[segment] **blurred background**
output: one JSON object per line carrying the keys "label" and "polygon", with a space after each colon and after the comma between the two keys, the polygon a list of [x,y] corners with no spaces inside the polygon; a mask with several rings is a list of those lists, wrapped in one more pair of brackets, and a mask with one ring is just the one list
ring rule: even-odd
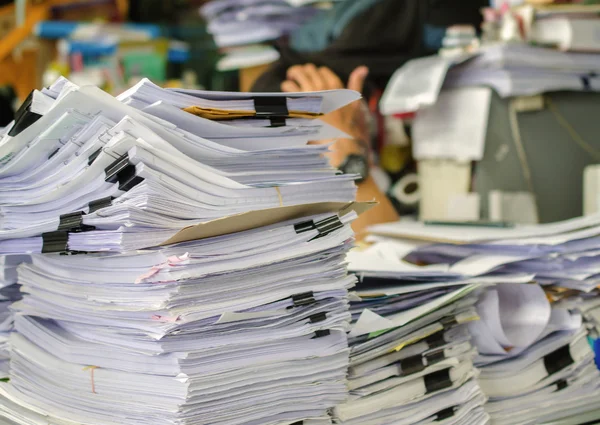
{"label": "blurred background", "polygon": [[353,70],[362,65],[370,69],[363,91],[368,143],[373,157],[371,172],[381,192],[387,196],[401,216],[437,221],[489,221],[495,223],[534,223],[555,221],[599,211],[600,159],[600,97],[600,1],[504,0],[350,0],[324,1],[298,0],[0,0],[0,128],[13,120],[18,107],[34,89],[52,84],[61,74],[78,85],[96,85],[116,96],[145,77],[162,86],[235,91],[279,91],[291,66],[310,64],[330,68],[345,85]]}

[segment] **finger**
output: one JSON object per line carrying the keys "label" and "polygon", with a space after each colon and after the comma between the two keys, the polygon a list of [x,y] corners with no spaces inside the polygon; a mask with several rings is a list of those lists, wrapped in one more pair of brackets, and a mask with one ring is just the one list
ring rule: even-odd
{"label": "finger", "polygon": [[360,93],[362,93],[364,86],[364,84],[370,70],[365,66],[360,66],[354,70],[351,74],[349,78],[348,85],[348,89],[354,90]]}
{"label": "finger", "polygon": [[287,73],[287,79],[296,82],[301,91],[306,92],[315,90],[312,81],[307,74],[304,66],[294,66],[289,69]]}
{"label": "finger", "polygon": [[326,87],[325,81],[322,77],[317,68],[314,64],[306,64],[304,67],[305,74],[310,81],[314,91],[324,90]]}
{"label": "finger", "polygon": [[297,83],[293,81],[287,80],[281,83],[281,91],[284,92],[290,93],[291,92],[301,92],[301,90]]}
{"label": "finger", "polygon": [[325,84],[325,89],[339,89],[344,88],[343,84],[340,78],[332,70],[327,67],[319,67],[318,71],[321,77]]}

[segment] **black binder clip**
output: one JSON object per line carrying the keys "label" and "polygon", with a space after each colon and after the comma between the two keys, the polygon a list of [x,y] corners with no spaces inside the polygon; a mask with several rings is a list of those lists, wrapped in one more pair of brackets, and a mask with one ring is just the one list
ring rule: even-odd
{"label": "black binder clip", "polygon": [[581,76],[581,79],[584,91],[591,91],[592,89],[591,85],[590,78],[589,76]]}
{"label": "black binder clip", "polygon": [[448,328],[454,326],[458,324],[458,321],[457,321],[455,316],[447,316],[443,318],[442,318],[440,322],[444,327],[444,328]]}
{"label": "black binder clip", "polygon": [[557,392],[562,390],[568,387],[568,383],[567,380],[563,379],[561,379],[555,383],[557,387]]}
{"label": "black binder clip", "polygon": [[297,234],[300,234],[312,230],[318,230],[319,234],[315,239],[326,236],[331,233],[344,227],[338,215],[336,215],[329,218],[322,220],[318,222],[310,221],[303,222],[295,225],[294,227]]}
{"label": "black binder clip", "polygon": [[292,296],[293,303],[293,307],[297,307],[309,305],[314,304],[316,301],[313,295],[314,295],[312,291],[295,295]]}
{"label": "black binder clip", "polygon": [[16,136],[33,124],[43,116],[35,113],[30,110],[33,99],[33,90],[27,98],[21,105],[15,114],[15,121],[12,127],[8,133],[8,135],[12,137]]}
{"label": "black binder clip", "polygon": [[544,357],[544,364],[549,376],[554,374],[560,371],[573,364],[574,364],[574,359],[572,358],[569,345],[560,348],[549,354]]}
{"label": "black binder clip", "polygon": [[455,413],[455,409],[454,407],[450,407],[438,412],[437,417],[435,421],[440,422],[450,418],[454,417]]}
{"label": "black binder clip", "polygon": [[94,161],[95,161],[102,151],[102,149],[100,148],[91,154],[88,159],[88,165],[92,165]]}
{"label": "black binder clip", "polygon": [[452,387],[452,381],[450,377],[450,368],[434,372],[425,376],[424,379],[425,386],[428,394],[446,389]]}
{"label": "black binder clip", "polygon": [[286,118],[284,117],[272,116],[274,117],[270,117],[270,128],[276,128],[285,127],[286,125]]}
{"label": "black binder clip", "polygon": [[101,209],[109,207],[112,205],[112,201],[114,198],[109,196],[109,197],[102,198],[91,202],[88,204],[89,210],[88,214],[91,214]]}
{"label": "black binder clip", "polygon": [[310,323],[312,324],[321,322],[326,320],[327,318],[327,313],[324,312],[322,313],[315,314],[309,317]]}
{"label": "black binder clip", "polygon": [[438,348],[443,346],[447,344],[444,338],[444,332],[440,331],[426,338],[425,341],[427,343],[429,348],[432,349]]}
{"label": "black binder clip", "polygon": [[42,236],[43,243],[42,248],[42,253],[61,253],[68,252],[68,243],[69,233],[62,231],[51,232],[43,233]]}
{"label": "black binder clip", "polygon": [[317,339],[323,337],[329,336],[331,334],[330,330],[326,329],[324,330],[319,330],[315,331],[315,336],[310,339]]}
{"label": "black binder clip", "polygon": [[425,357],[427,361],[427,365],[430,365],[438,363],[444,360],[445,360],[445,355],[443,350],[439,350],[428,354]]}
{"label": "black binder clip", "polygon": [[86,214],[81,211],[76,213],[65,214],[60,216],[60,222],[57,231],[62,232],[76,232],[74,233],[89,231],[95,229],[95,226],[92,226],[83,224],[83,216]]}
{"label": "black binder clip", "polygon": [[423,361],[422,355],[416,355],[411,357],[406,358],[400,361],[400,365],[403,377],[404,376],[412,375],[420,372],[424,370],[426,366]]}
{"label": "black binder clip", "polygon": [[256,117],[262,118],[269,117],[284,117],[284,118],[289,116],[289,111],[287,105],[287,97],[270,97],[258,97],[254,98],[254,105],[256,113]]}
{"label": "black binder clip", "polygon": [[136,175],[136,169],[134,165],[130,164],[128,154],[125,154],[110,165],[105,170],[106,177],[105,181],[109,183],[119,183],[119,190],[127,191],[143,181],[143,178]]}
{"label": "black binder clip", "polygon": [[319,232],[319,237],[325,236],[331,233],[340,229],[344,226],[339,217],[336,215],[331,217],[315,223],[316,228]]}

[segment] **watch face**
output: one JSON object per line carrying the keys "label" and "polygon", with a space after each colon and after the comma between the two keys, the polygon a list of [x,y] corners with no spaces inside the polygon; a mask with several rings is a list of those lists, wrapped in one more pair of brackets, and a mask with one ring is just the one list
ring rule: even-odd
{"label": "watch face", "polygon": [[359,183],[365,180],[368,176],[368,165],[367,161],[365,157],[360,155],[349,155],[344,163],[340,168],[344,174],[354,174],[361,177],[357,180]]}

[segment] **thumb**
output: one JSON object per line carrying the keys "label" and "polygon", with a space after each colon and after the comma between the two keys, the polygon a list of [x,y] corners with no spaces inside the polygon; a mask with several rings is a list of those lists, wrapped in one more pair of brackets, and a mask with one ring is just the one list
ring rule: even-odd
{"label": "thumb", "polygon": [[362,93],[365,81],[369,73],[369,69],[365,66],[359,66],[352,72],[349,78],[348,83],[348,89],[354,90],[360,93]]}

